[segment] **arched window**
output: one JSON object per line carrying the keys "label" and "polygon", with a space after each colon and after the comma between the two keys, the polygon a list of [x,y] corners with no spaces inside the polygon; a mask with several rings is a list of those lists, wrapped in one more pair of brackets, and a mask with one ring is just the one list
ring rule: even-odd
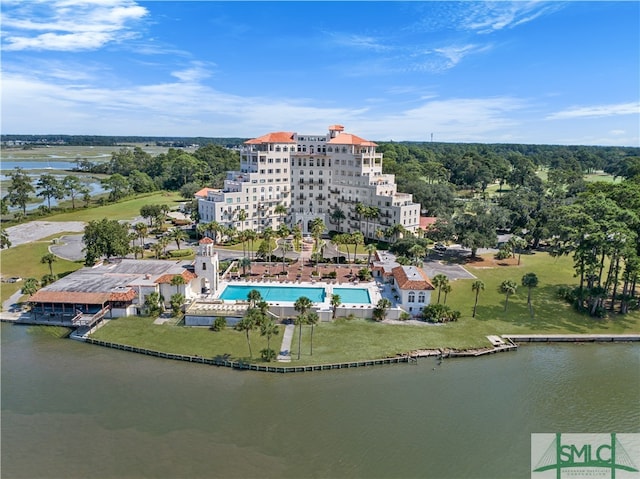
{"label": "arched window", "polygon": [[408,302],[412,303],[415,302],[415,294],[414,292],[410,292],[408,295]]}
{"label": "arched window", "polygon": [[421,292],[421,293],[418,294],[418,302],[420,303],[424,303],[425,301],[425,294]]}

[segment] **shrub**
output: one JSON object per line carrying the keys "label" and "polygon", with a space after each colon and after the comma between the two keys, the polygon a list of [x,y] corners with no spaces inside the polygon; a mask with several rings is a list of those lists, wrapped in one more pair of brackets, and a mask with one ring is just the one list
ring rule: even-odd
{"label": "shrub", "polygon": [[260,350],[260,352],[261,356],[264,361],[270,362],[277,357],[276,353],[273,349],[267,348]]}
{"label": "shrub", "polygon": [[440,323],[452,321],[457,321],[462,314],[458,311],[451,310],[449,306],[442,304],[431,304],[423,308],[422,313],[423,319],[429,322],[435,322]]}
{"label": "shrub", "polygon": [[192,254],[193,250],[189,248],[185,248],[187,249],[175,250],[170,250],[169,253],[171,257],[175,258],[188,256]]}
{"label": "shrub", "polygon": [[222,331],[226,326],[226,321],[224,317],[216,317],[211,327],[212,330],[218,332],[218,331]]}
{"label": "shrub", "polygon": [[496,259],[501,260],[507,259],[511,256],[511,252],[506,248],[505,249],[504,247],[499,249],[495,256]]}
{"label": "shrub", "polygon": [[399,320],[404,321],[410,320],[412,318],[411,314],[405,311],[402,311],[399,317]]}

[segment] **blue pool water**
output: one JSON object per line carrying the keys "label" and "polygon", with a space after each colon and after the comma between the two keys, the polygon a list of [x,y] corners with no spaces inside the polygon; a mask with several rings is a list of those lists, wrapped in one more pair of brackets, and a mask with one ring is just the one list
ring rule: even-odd
{"label": "blue pool water", "polygon": [[333,294],[336,294],[340,296],[342,303],[364,303],[368,304],[371,303],[370,295],[367,289],[359,288],[333,288]]}
{"label": "blue pool water", "polygon": [[287,301],[294,302],[300,297],[305,296],[315,303],[324,301],[325,297],[325,289],[321,287],[306,287],[262,286],[228,285],[222,293],[219,299],[228,300],[247,300],[247,295],[251,290],[255,290],[259,291],[263,299],[268,302]]}

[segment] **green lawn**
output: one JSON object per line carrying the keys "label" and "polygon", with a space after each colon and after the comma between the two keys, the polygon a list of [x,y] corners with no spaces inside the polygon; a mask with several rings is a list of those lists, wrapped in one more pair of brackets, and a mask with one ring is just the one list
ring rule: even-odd
{"label": "green lawn", "polygon": [[[208,328],[196,327],[188,327],[167,324],[159,325],[153,324],[153,319],[145,317],[127,317],[110,321],[91,336],[96,339],[166,352],[207,357],[222,356],[227,354],[234,359],[249,360],[249,351],[245,333],[228,328],[219,332],[215,332]],[[267,347],[267,341],[265,337],[261,337],[258,331],[250,332],[250,337],[254,360],[260,360],[260,350]],[[271,348],[279,352],[284,326],[279,326],[279,335],[271,337]]]}
{"label": "green lawn", "polygon": [[[543,252],[523,256],[521,266],[486,268],[468,267],[470,271],[485,283],[485,289],[481,294],[476,318],[471,317],[474,296],[471,291],[472,280],[459,280],[452,283],[453,291],[448,295],[447,304],[463,313],[458,322],[441,325],[393,325],[358,319],[354,320],[340,319],[334,322],[320,323],[315,327],[313,341],[314,355],[310,354],[310,326],[303,326],[301,359],[297,361],[298,333],[296,328],[291,348],[293,361],[291,365],[341,362],[385,357],[418,349],[440,348],[444,347],[460,349],[489,346],[486,336],[495,334],[554,333],[640,333],[640,311],[621,317],[613,314],[610,319],[598,320],[577,314],[571,307],[556,298],[557,287],[564,284],[576,284],[571,267],[571,257],[553,258]],[[97,339],[181,354],[197,354],[208,358],[228,354],[231,359],[248,359],[248,348],[244,334],[230,329],[217,333],[204,328],[186,328],[182,326],[153,325],[151,320],[144,318],[124,318],[110,322],[93,335]],[[498,292],[498,285],[505,279],[512,279],[520,284],[522,276],[528,272],[535,272],[539,278],[539,286],[533,290],[534,319],[530,317],[526,303],[526,289],[519,287],[517,294],[510,298],[508,311],[504,312],[504,296]],[[256,332],[251,334],[255,362],[260,362],[258,351],[266,346],[266,340]],[[279,350],[281,337],[272,339],[272,349]],[[432,299],[436,302],[437,292]]]}
{"label": "green lawn", "polygon": [[167,204],[170,208],[175,209],[180,202],[184,201],[178,192],[172,192],[160,191],[154,193],[99,207],[89,208],[78,208],[74,211],[58,214],[46,217],[47,221],[83,221],[87,222],[104,218],[115,219],[132,219],[140,214],[141,207],[145,205],[156,204]]}
{"label": "green lawn", "polygon": [[[66,234],[78,234],[76,233],[61,233],[38,241],[18,246],[0,251],[0,259],[1,269],[3,277],[10,277],[15,276],[25,278],[34,277],[39,280],[43,276],[49,273],[49,266],[40,262],[40,258],[49,252],[48,247],[51,243],[51,239],[60,237]],[[61,276],[77,270],[83,267],[83,262],[73,262],[59,258],[52,266],[54,274]],[[3,303],[6,300],[14,293],[22,287],[22,283],[1,283],[0,298]]]}

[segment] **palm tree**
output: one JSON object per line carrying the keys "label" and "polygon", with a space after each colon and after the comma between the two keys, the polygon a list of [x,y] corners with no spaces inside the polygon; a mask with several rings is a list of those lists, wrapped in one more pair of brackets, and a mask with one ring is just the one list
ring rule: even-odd
{"label": "palm tree", "polygon": [[261,336],[266,336],[267,340],[267,353],[266,358],[270,363],[272,356],[270,352],[271,348],[270,347],[270,341],[271,337],[279,334],[279,329],[273,320],[269,318],[262,321],[260,328],[260,332]]}
{"label": "palm tree", "polygon": [[485,285],[483,281],[479,280],[475,280],[472,284],[472,292],[475,292],[475,302],[474,304],[472,317],[474,317],[475,318],[478,301],[479,292],[485,289]]}
{"label": "palm tree", "polygon": [[315,251],[319,253],[319,245],[320,239],[322,234],[326,228],[326,226],[321,218],[318,217],[312,220],[311,227],[311,233],[314,238],[315,244]]}
{"label": "palm tree", "polygon": [[169,237],[176,242],[176,244],[179,251],[180,249],[180,242],[186,240],[188,236],[187,236],[186,232],[181,228],[177,227],[170,232]]}
{"label": "palm tree", "polygon": [[309,309],[313,306],[313,303],[308,297],[302,296],[296,300],[294,304],[294,308],[299,314],[296,320],[296,323],[299,327],[298,355],[298,359],[300,359],[301,337],[302,325],[306,323],[306,314]]}
{"label": "palm tree", "polygon": [[378,302],[373,312],[374,319],[378,321],[383,321],[386,317],[388,310],[392,304],[390,300],[386,298],[381,298]]}
{"label": "palm tree", "polygon": [[380,214],[380,210],[378,207],[374,206],[370,206],[365,209],[364,215],[367,222],[366,232],[366,236],[369,237],[369,228],[370,220],[374,220],[378,218]]}
{"label": "palm tree", "polygon": [[358,215],[358,218],[359,224],[362,220],[362,218],[366,212],[367,206],[360,202],[357,202],[355,206],[355,211]]}
{"label": "palm tree", "polygon": [[263,239],[266,243],[268,247],[268,260],[269,264],[271,262],[272,250],[272,245],[271,241],[273,237],[274,233],[272,227],[268,227],[263,230],[262,235]]}
{"label": "palm tree", "polygon": [[518,265],[520,265],[521,255],[522,251],[528,244],[526,240],[517,236],[513,236],[507,243],[511,248],[515,258],[516,249],[518,253]]}
{"label": "palm tree", "polygon": [[43,264],[48,264],[50,272],[50,275],[53,276],[53,270],[52,265],[54,261],[55,263],[58,259],[56,255],[52,253],[47,253],[41,257],[41,261],[39,261]]}
{"label": "palm tree", "polygon": [[442,290],[443,286],[449,282],[448,278],[446,275],[442,274],[438,274],[433,277],[432,282],[434,286],[438,289],[438,295],[437,302],[439,305],[440,301],[440,297]]}
{"label": "palm tree", "polygon": [[306,314],[306,324],[307,324],[311,325],[310,346],[310,355],[313,355],[313,341],[314,325],[318,323],[319,319],[318,315],[315,311],[311,311]]}
{"label": "palm tree", "polygon": [[170,284],[176,286],[176,294],[178,294],[179,293],[180,285],[184,285],[187,283],[182,275],[176,274],[171,279]]}
{"label": "palm tree", "polygon": [[218,235],[222,230],[223,227],[219,223],[215,221],[212,221],[206,224],[205,225],[205,231],[211,234],[213,241],[215,246],[217,242]]}
{"label": "palm tree", "polygon": [[334,210],[332,212],[330,216],[330,217],[332,221],[337,223],[338,225],[338,231],[342,231],[341,225],[343,220],[347,218],[343,210],[338,206],[336,206]]}
{"label": "palm tree", "polygon": [[257,233],[253,230],[249,230],[245,231],[245,238],[248,242],[249,243],[248,252],[248,256],[251,260],[251,256],[254,249],[254,242],[257,238]]}
{"label": "palm tree", "polygon": [[32,295],[38,290],[39,284],[38,280],[35,278],[27,278],[24,282],[22,287],[21,290],[22,294],[28,295],[30,296]]}
{"label": "palm tree", "polygon": [[522,278],[522,286],[527,287],[528,289],[528,293],[527,302],[529,309],[531,317],[535,316],[534,315],[531,300],[531,296],[532,288],[537,287],[539,281],[537,275],[531,272],[532,273],[526,273]]}
{"label": "palm tree", "polygon": [[354,262],[356,261],[357,257],[357,249],[358,245],[363,245],[364,243],[364,236],[361,231],[356,231],[350,235],[351,240],[351,244],[355,245],[354,246]]}
{"label": "palm tree", "polygon": [[500,293],[505,294],[505,306],[504,311],[507,311],[508,303],[509,296],[516,293],[517,289],[517,285],[514,281],[510,280],[505,280],[500,284],[499,291]]}
{"label": "palm tree", "polygon": [[288,209],[284,204],[280,203],[274,208],[274,213],[280,216],[280,221],[281,225],[285,224],[282,220],[283,217],[288,214]]}
{"label": "palm tree", "polygon": [[251,273],[251,261],[248,257],[244,257],[239,260],[239,266],[242,267],[243,272],[243,276],[246,276],[246,268],[249,267],[250,269],[250,275]]}
{"label": "palm tree", "polygon": [[350,255],[348,245],[348,241],[350,241],[350,235],[346,233],[341,234],[334,235],[332,239],[332,241],[337,247],[338,253],[340,253],[339,246],[345,246],[345,247],[347,254],[347,262],[350,262]]}
{"label": "palm tree", "polygon": [[245,246],[246,237],[244,234],[244,224],[247,218],[247,213],[245,209],[239,209],[237,215],[238,216],[238,220],[240,223],[240,240],[242,241],[243,255],[243,256],[246,255]]}
{"label": "palm tree", "polygon": [[252,356],[252,351],[250,339],[250,333],[257,325],[260,321],[261,313],[259,309],[254,308],[250,308],[247,312],[245,316],[239,321],[235,327],[236,330],[245,332],[246,337],[248,344],[249,349],[249,353],[250,359]]}
{"label": "palm tree", "polygon": [[300,226],[296,224],[296,225],[293,226],[292,231],[293,240],[295,249],[298,251],[300,250],[302,238],[302,232]]}
{"label": "palm tree", "polygon": [[335,320],[337,312],[337,308],[341,305],[341,299],[340,295],[336,294],[332,294],[331,298],[330,303],[332,307],[332,319],[334,319]]}
{"label": "palm tree", "polygon": [[138,255],[142,258],[144,257],[144,251],[143,247],[136,245],[131,248],[131,251],[134,255],[134,259],[137,259]]}
{"label": "palm tree", "polygon": [[367,244],[365,247],[365,251],[366,251],[368,255],[367,264],[370,265],[371,265],[371,259],[373,255],[376,251],[376,245],[372,244]]}
{"label": "palm tree", "polygon": [[145,238],[148,233],[148,226],[143,222],[139,222],[134,225],[134,229],[136,233],[140,240],[140,245],[144,247],[144,242]]}
{"label": "palm tree", "polygon": [[441,288],[444,293],[444,296],[443,305],[446,305],[447,295],[452,291],[452,287],[450,283],[448,281],[444,284],[443,284]]}
{"label": "palm tree", "polygon": [[280,246],[280,247],[282,254],[282,268],[283,274],[286,270],[285,264],[286,256],[286,255],[292,248],[290,244],[286,242],[283,242]]}
{"label": "palm tree", "polygon": [[248,300],[251,308],[254,308],[258,302],[262,301],[262,297],[260,292],[255,289],[253,289],[248,293],[247,298]]}

